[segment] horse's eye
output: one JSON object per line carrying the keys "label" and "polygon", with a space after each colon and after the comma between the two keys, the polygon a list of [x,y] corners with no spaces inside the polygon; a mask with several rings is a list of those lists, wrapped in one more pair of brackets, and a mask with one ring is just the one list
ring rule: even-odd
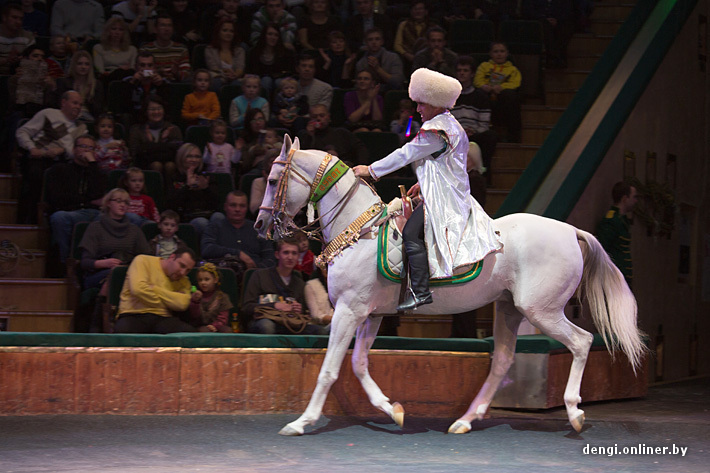
{"label": "horse's eye", "polygon": [[268,182],[269,185],[275,185],[279,182],[275,179],[269,179]]}

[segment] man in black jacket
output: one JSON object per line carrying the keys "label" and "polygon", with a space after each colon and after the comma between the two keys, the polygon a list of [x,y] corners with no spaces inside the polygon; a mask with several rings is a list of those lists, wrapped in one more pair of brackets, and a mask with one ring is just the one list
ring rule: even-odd
{"label": "man in black jacket", "polygon": [[[260,269],[254,272],[248,282],[243,301],[240,324],[246,327],[249,332],[267,334],[288,334],[292,333],[284,326],[266,318],[254,319],[254,312],[263,307],[291,313],[304,314],[306,305],[304,292],[305,284],[299,273],[293,273],[294,267],[298,264],[299,254],[299,249],[297,241],[293,239],[285,239],[277,242],[277,249],[275,253],[278,263],[275,268]],[[312,324],[308,324],[301,333],[311,335],[315,334],[322,335],[328,334],[329,327]]]}

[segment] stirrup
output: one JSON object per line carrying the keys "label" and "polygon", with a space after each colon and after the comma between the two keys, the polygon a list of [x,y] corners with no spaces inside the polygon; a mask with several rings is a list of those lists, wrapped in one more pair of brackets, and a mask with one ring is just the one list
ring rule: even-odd
{"label": "stirrup", "polygon": [[415,310],[418,307],[422,305],[431,304],[433,300],[432,292],[428,291],[421,295],[417,295],[411,289],[407,298],[395,309],[399,312]]}

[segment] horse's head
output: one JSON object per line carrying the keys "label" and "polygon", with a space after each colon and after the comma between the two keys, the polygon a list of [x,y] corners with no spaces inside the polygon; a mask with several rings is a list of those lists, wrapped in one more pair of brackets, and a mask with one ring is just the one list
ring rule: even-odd
{"label": "horse's head", "polygon": [[325,153],[316,151],[301,151],[298,137],[293,143],[289,135],[285,135],[281,152],[279,156],[274,162],[270,171],[263,200],[254,227],[260,237],[265,238],[271,238],[271,231],[275,230],[277,237],[281,237],[289,233],[289,226],[292,226],[292,219],[301,208],[306,205],[316,173]]}

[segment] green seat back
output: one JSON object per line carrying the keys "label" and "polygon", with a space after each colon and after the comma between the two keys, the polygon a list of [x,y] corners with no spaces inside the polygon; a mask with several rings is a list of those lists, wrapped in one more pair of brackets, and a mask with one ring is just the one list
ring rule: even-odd
{"label": "green seat back", "polygon": [[[160,172],[148,170],[143,170],[145,181],[145,193],[153,199],[159,212],[160,211],[164,210],[164,195],[163,178]],[[114,170],[109,173],[109,190],[117,187],[121,177],[122,177],[126,170]]]}

